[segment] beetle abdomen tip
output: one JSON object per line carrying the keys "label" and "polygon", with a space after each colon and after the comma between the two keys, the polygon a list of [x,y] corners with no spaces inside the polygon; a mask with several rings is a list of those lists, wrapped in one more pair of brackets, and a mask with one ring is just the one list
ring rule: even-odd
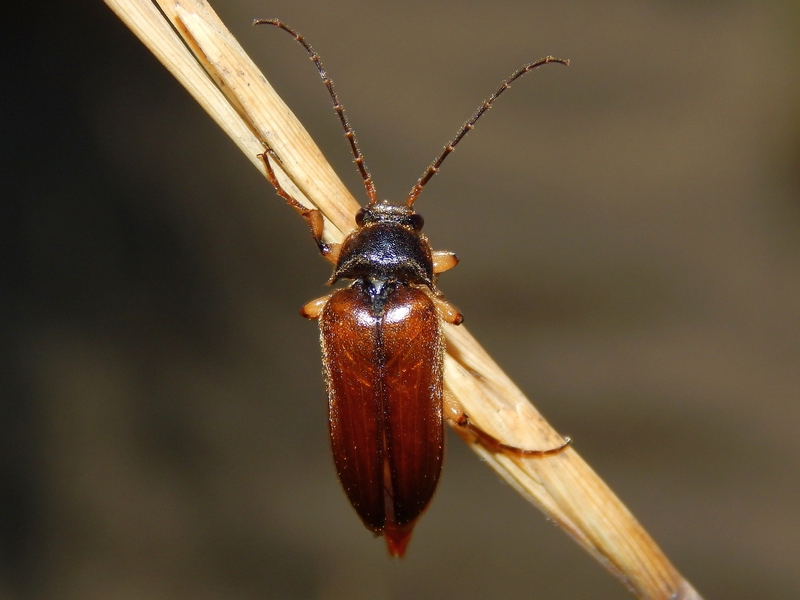
{"label": "beetle abdomen tip", "polygon": [[387,525],[382,533],[386,541],[389,554],[394,557],[403,558],[412,533],[415,521],[402,526],[392,525]]}

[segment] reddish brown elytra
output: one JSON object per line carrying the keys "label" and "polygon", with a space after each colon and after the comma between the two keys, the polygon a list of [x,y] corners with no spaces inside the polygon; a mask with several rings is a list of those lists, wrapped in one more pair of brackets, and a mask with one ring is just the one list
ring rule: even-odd
{"label": "reddish brown elytra", "polygon": [[[464,318],[434,286],[438,274],[455,266],[459,259],[451,252],[433,251],[422,231],[423,219],[412,207],[424,185],[438,170],[443,161],[498,97],[518,78],[541,65],[552,62],[568,64],[566,60],[548,57],[518,69],[483,103],[412,188],[403,205],[377,199],[375,187],[339,99],[315,51],[300,34],[277,20],[256,20],[254,24],[271,24],[291,34],[307,51],[329,91],[366,188],[369,203],[355,215],[357,226],[340,245],[323,242],[323,220],[320,212],[303,206],[281,187],[269,162],[278,158],[270,149],[262,157],[275,191],[304,217],[323,257],[335,265],[329,285],[341,279],[353,280],[349,286],[306,304],[300,314],[319,321],[323,361],[329,404],[329,423],[334,460],[343,489],[366,527],[377,535],[384,535],[391,556],[403,556],[416,521],[429,504],[437,485],[443,459],[443,363],[445,346],[442,321],[457,326]],[[468,417],[457,407],[448,405],[447,418],[457,426],[469,430],[481,444],[493,451],[536,457],[558,454],[570,443],[568,437],[561,446],[546,450],[525,450],[504,444],[470,423]]]}

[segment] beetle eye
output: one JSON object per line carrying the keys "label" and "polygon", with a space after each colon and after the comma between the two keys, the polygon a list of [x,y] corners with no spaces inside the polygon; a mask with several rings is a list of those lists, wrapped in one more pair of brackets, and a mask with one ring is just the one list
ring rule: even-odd
{"label": "beetle eye", "polygon": [[362,208],[358,209],[360,210],[356,213],[355,218],[356,223],[360,228],[363,224],[364,220],[364,216],[366,212],[366,209],[362,207]]}
{"label": "beetle eye", "polygon": [[423,217],[419,214],[415,213],[409,216],[411,224],[415,231],[420,231],[423,227],[424,221]]}

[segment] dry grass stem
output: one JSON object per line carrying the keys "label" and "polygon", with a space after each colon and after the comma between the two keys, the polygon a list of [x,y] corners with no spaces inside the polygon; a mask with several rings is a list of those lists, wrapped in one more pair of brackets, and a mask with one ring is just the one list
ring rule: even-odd
{"label": "dry grass stem", "polygon": [[[115,12],[201,104],[263,174],[264,168],[257,156],[269,146],[280,159],[274,169],[286,189],[305,205],[318,207],[326,217],[327,240],[338,241],[354,226],[353,216],[358,206],[306,131],[204,0],[158,0],[158,8],[149,0],[105,0]],[[568,533],[639,598],[697,600],[700,596],[672,565],[633,516],[572,448],[546,459],[527,458],[493,453],[465,437],[467,441],[500,475]],[[551,427],[463,326],[447,326],[446,386],[477,425],[507,444],[525,448],[550,448],[559,444],[563,438]]]}

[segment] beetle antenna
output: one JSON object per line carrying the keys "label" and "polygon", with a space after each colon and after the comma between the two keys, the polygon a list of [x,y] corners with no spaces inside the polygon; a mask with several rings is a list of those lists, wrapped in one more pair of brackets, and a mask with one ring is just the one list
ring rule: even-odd
{"label": "beetle antenna", "polygon": [[369,199],[369,205],[376,204],[377,198],[374,182],[366,166],[363,155],[360,151],[356,136],[348,121],[343,107],[340,102],[332,81],[328,76],[322,64],[319,56],[309,43],[305,40],[303,36],[277,19],[258,19],[253,22],[253,26],[266,24],[275,26],[292,35],[299,44],[303,46],[316,66],[319,73],[330,94],[333,103],[333,107],[339,118],[351,147],[357,167],[363,179],[367,195]]}
{"label": "beetle antenna", "polygon": [[569,66],[569,60],[548,56],[534,63],[527,64],[519,69],[508,78],[503,81],[499,87],[489,99],[485,100],[479,108],[464,124],[450,143],[445,146],[442,152],[430,165],[408,194],[406,202],[406,206],[412,206],[425,185],[439,170],[441,165],[447,156],[453,151],[456,146],[474,126],[480,117],[486,112],[505,90],[509,88],[513,82],[525,74],[543,65],[550,63],[557,63]]}

